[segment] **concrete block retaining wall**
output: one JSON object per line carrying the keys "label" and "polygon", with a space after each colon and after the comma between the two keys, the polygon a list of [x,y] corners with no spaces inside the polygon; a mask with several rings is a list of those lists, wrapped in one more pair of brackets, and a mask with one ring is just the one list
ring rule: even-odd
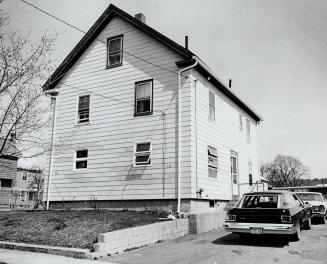
{"label": "concrete block retaining wall", "polygon": [[222,227],[225,218],[226,212],[220,212],[216,213],[208,213],[190,214],[189,217],[189,233],[192,234],[198,234]]}
{"label": "concrete block retaining wall", "polygon": [[98,243],[94,244],[95,251],[105,255],[118,253],[128,249],[136,248],[155,243],[159,241],[165,240],[172,239],[183,236],[189,233],[189,218],[179,219],[157,223],[152,224],[144,226],[137,227],[114,231],[102,234],[100,234],[98,238]]}

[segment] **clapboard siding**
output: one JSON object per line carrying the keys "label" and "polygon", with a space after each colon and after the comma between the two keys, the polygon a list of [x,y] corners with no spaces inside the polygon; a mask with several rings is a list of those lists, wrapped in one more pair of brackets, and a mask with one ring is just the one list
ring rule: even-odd
{"label": "clapboard siding", "polygon": [[[201,196],[211,199],[217,199],[228,200],[232,199],[231,178],[231,167],[230,161],[231,151],[238,152],[239,172],[239,180],[241,192],[249,191],[251,188],[248,183],[249,179],[248,174],[248,163],[250,160],[252,164],[253,182],[259,181],[258,168],[257,137],[257,126],[254,120],[248,116],[245,112],[227,98],[216,88],[194,70],[192,70],[192,80],[197,79],[196,88],[194,82],[192,85],[192,105],[194,109],[195,105],[195,94],[197,105],[196,117],[197,123],[198,153],[196,160],[196,155],[195,114],[195,110],[190,113],[192,113],[192,142],[195,143],[191,145],[192,165],[192,197],[196,197],[196,190],[203,188],[204,192]],[[218,149],[218,173],[217,178],[212,178],[208,176],[208,157],[207,150],[208,144]],[[209,90],[215,93],[215,121],[209,120]],[[247,143],[246,125],[245,120],[247,117],[251,122],[251,141]],[[243,131],[239,130],[239,113],[241,113],[243,118]],[[196,179],[196,161],[198,170],[197,181]]]}
{"label": "clapboard siding", "polygon": [[[67,73],[63,77],[57,87],[60,92],[57,100],[55,137],[56,141],[56,147],[54,151],[52,169],[53,168],[50,200],[55,201],[72,199],[76,201],[80,200],[99,199],[116,200],[127,199],[169,199],[176,198],[177,156],[176,148],[178,68],[174,63],[182,59],[179,55],[123,20],[115,17],[100,34],[97,38],[104,41],[95,40]],[[190,120],[191,99],[187,80],[182,91],[183,96],[182,111],[183,120],[182,125],[182,133],[183,184],[182,195],[189,197],[191,188],[191,158],[189,154],[190,148],[191,127]],[[153,79],[153,115],[140,117],[134,117],[134,110],[135,82],[147,79]],[[119,34],[124,34],[124,44],[123,65],[112,69],[106,69],[106,39]],[[152,140],[152,165],[144,168],[132,168],[134,142]],[[76,125],[76,109],[78,95],[91,94],[90,124]],[[74,152],[76,148],[85,148],[89,149],[88,166],[86,170],[77,171],[73,170]],[[153,64],[161,66],[156,68]],[[165,112],[165,118],[161,115]]]}

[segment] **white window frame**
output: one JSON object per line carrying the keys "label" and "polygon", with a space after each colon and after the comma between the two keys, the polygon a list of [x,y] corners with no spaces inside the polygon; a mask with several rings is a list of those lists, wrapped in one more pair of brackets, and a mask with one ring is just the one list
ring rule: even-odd
{"label": "white window frame", "polygon": [[[215,121],[216,117],[215,119],[216,116],[215,111],[215,93],[210,90],[209,91],[209,105],[208,103],[209,107],[209,120]],[[213,95],[214,103],[214,104],[213,106],[210,102],[210,97],[211,93]],[[211,109],[213,109],[213,118],[211,115]]]}
{"label": "white window frame", "polygon": [[[88,161],[89,153],[89,149],[87,148],[81,148],[74,150],[74,155],[73,170],[78,171],[82,171],[87,170],[89,164]],[[85,168],[76,168],[76,162],[78,162],[79,161],[87,161],[87,167]],[[79,158],[77,158],[77,152],[80,151],[85,151],[83,150],[87,150],[87,157]]]}
{"label": "white window frame", "polygon": [[[25,171],[24,173],[23,171],[22,180],[26,182],[28,179],[28,173]],[[26,179],[24,179],[24,178],[26,174]]]}
{"label": "white window frame", "polygon": [[[76,113],[75,117],[76,115],[75,123],[78,125],[88,124],[90,123],[91,113],[91,94],[89,93],[85,94],[82,94],[78,95],[76,101],[77,101],[76,106]],[[89,115],[88,120],[83,122],[83,121],[81,122],[79,114],[79,105],[80,97],[84,97],[82,96],[89,96]]]}
{"label": "white window frame", "polygon": [[243,129],[243,118],[241,113],[239,113],[239,130],[242,131]]}
{"label": "white window frame", "polygon": [[[208,175],[211,179],[212,178],[214,177],[210,177],[209,170],[210,172],[210,170],[215,172],[215,177],[217,177],[218,173],[218,166],[219,168],[218,159],[218,149],[215,147],[211,145],[208,145],[207,149],[208,161]],[[210,158],[216,160],[217,165],[216,167],[212,165],[210,165],[210,161],[209,160]],[[215,153],[211,153],[210,148],[214,149],[217,152]]]}
{"label": "white window frame", "polygon": [[[152,162],[152,142],[150,141],[143,141],[141,142],[134,142],[133,160],[133,167],[140,167],[151,166]],[[150,143],[149,151],[142,151],[136,152],[137,146],[139,144],[148,144],[146,143]],[[136,157],[138,156],[142,156],[143,155],[149,155],[149,157],[147,161],[145,162],[139,162],[137,165],[136,161]]]}
{"label": "white window frame", "polygon": [[[231,159],[231,166],[232,182],[234,184],[238,184],[239,178],[239,169],[238,158],[238,154],[236,152],[232,151],[231,154],[230,161]],[[233,164],[232,160],[234,157],[236,161],[235,164],[236,168],[236,172],[234,174],[233,169]],[[236,179],[236,182],[233,180]]]}
{"label": "white window frame", "polygon": [[[123,35],[121,35],[117,36],[111,37],[107,39],[107,68],[111,68],[121,66],[123,62]],[[110,58],[109,60],[110,54],[110,49],[109,51],[110,41],[118,40],[116,39],[121,39],[120,45],[120,49],[119,53],[120,55],[120,59],[119,63],[114,64],[110,65]],[[113,52],[116,53],[118,54],[118,52]]]}
{"label": "white window frame", "polygon": [[246,119],[246,123],[247,137],[247,142],[250,143],[251,141],[251,123],[249,119]]}
{"label": "white window frame", "polygon": [[[134,115],[136,116],[149,115],[153,114],[153,79],[149,79],[147,80],[139,81],[135,83],[135,100],[134,105],[135,103]],[[150,111],[142,112],[138,112],[137,109],[137,102],[140,100],[144,100],[147,98],[140,98],[142,99],[137,98],[137,90],[139,85],[148,84],[146,83],[150,83]]]}
{"label": "white window frame", "polygon": [[[253,186],[253,172],[252,163],[249,159],[248,164],[248,172],[249,182],[249,186]],[[251,182],[250,179],[250,174],[251,176]]]}

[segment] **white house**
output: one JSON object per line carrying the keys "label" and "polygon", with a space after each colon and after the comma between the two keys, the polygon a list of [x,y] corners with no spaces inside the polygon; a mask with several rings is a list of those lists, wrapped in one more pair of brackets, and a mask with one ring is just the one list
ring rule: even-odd
{"label": "white house", "polygon": [[255,183],[259,180],[258,155],[258,126],[262,119],[227,87],[222,84],[202,61],[186,47],[183,47],[146,25],[144,15],[138,14],[134,17],[114,6],[110,5],[58,68],[44,86],[45,92],[53,96],[55,120],[52,132],[53,146],[49,160],[48,188],[45,197],[50,203],[50,208],[60,208],[66,203],[73,207],[79,208],[91,207],[95,200],[101,207],[112,208],[141,208],[158,207],[169,210],[194,212],[212,210],[220,210],[224,204],[246,191],[252,190]]}

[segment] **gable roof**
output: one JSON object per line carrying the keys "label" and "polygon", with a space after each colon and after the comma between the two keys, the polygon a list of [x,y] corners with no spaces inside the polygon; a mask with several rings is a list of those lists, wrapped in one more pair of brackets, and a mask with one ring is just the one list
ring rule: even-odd
{"label": "gable roof", "polygon": [[[6,140],[4,148],[0,157],[16,157],[20,156],[21,153],[20,152],[13,142],[9,141],[11,140]],[[2,139],[0,139],[0,148],[2,147],[4,140]]]}
{"label": "gable roof", "polygon": [[[55,87],[78,59],[104,28],[115,16],[119,17],[130,23],[139,29],[173,50],[185,59],[175,64],[180,67],[187,66],[193,63],[194,54],[189,50],[170,39],[159,32],[125,12],[112,4],[108,7],[78,43],[54,72],[43,86],[43,90],[49,90]],[[256,113],[228,88],[225,86],[212,74],[210,69],[199,58],[200,62],[195,68],[205,77],[210,79],[209,81],[237,105],[246,112],[257,122],[263,121],[262,117]]]}

